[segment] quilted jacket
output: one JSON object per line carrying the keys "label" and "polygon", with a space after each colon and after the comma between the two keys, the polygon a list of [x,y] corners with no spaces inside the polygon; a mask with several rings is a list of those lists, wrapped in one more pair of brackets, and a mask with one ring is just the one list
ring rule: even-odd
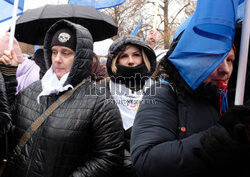
{"label": "quilted jacket", "polygon": [[[65,177],[72,176],[76,177],[80,176],[85,177],[106,177],[117,176],[116,173],[119,169],[123,159],[123,130],[119,110],[115,104],[105,104],[105,96],[109,96],[109,92],[105,92],[97,85],[91,81],[87,81],[77,89],[72,96],[53,112],[39,128],[24,147],[19,155],[15,159],[15,164],[11,172],[10,176],[15,177]],[[50,44],[53,34],[60,28],[67,27],[71,29],[75,32],[77,41],[75,58],[69,75],[65,83],[75,86],[90,75],[92,60],[93,41],[91,36],[87,29],[79,25],[69,22],[65,20],[61,20],[52,26],[48,31],[45,38],[44,47],[44,51],[45,61],[47,69],[51,66],[51,55]],[[40,104],[37,103],[37,97],[42,90],[41,81],[37,81],[19,93],[16,99],[16,107],[14,116],[16,125],[15,136],[15,142],[18,142],[26,130],[36,118],[46,110],[63,93],[40,97]]]}
{"label": "quilted jacket", "polygon": [[[16,68],[14,67],[10,67],[1,65],[0,68],[1,72],[0,73],[0,114],[0,136],[7,133],[10,128],[12,124],[9,102],[14,102],[9,98],[13,98],[15,94],[17,83],[16,78],[15,80],[15,75],[11,75],[10,71],[6,73],[7,70],[16,70]],[[7,90],[5,89],[8,88]]]}

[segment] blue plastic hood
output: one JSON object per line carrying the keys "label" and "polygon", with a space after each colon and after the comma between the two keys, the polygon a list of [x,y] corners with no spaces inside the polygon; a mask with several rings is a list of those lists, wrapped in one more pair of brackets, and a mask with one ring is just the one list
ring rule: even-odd
{"label": "blue plastic hood", "polygon": [[235,31],[238,5],[243,0],[198,0],[196,10],[190,19],[186,19],[189,21],[179,27],[184,28],[176,31],[180,34],[184,29],[185,30],[182,36],[173,52],[170,56],[169,59],[177,69],[182,77],[190,87],[194,90],[216,69],[227,55],[231,48],[234,40]]}

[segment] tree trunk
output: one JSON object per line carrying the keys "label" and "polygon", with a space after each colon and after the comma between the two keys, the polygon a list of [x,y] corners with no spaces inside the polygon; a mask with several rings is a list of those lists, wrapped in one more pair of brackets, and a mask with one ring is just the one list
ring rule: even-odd
{"label": "tree trunk", "polygon": [[167,49],[170,47],[170,30],[168,16],[168,0],[164,0],[164,5],[163,9],[164,13],[164,48]]}

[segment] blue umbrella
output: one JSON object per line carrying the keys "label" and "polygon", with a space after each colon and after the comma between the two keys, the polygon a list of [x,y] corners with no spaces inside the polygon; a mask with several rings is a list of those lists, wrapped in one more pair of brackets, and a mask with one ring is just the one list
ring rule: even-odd
{"label": "blue umbrella", "polygon": [[191,14],[184,22],[180,24],[180,25],[176,31],[173,37],[174,39],[178,39],[177,38],[186,28],[193,16],[193,14]]}
{"label": "blue umbrella", "polygon": [[[193,16],[193,14],[192,14],[183,22],[182,22],[176,31],[173,37],[174,39],[178,39],[177,38],[186,28]],[[244,0],[240,0],[239,3],[237,10],[237,22],[242,22],[243,20],[244,15],[245,11],[245,2]]]}
{"label": "blue umbrella", "polygon": [[112,7],[118,6],[124,3],[127,0],[69,0],[68,3],[79,5],[86,6],[91,6],[97,9],[111,8]]}
{"label": "blue umbrella", "polygon": [[196,9],[181,38],[172,54],[170,55],[169,59],[174,65],[188,85],[193,89],[196,89],[219,65],[223,60],[230,50],[232,46],[234,39],[236,19],[237,9],[239,1],[237,0],[218,0],[214,1],[208,0],[198,0]]}

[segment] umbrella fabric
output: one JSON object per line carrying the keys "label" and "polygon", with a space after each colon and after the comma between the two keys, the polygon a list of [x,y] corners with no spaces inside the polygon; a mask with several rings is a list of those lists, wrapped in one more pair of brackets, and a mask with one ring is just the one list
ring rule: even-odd
{"label": "umbrella fabric", "polygon": [[80,6],[72,4],[67,4],[55,5],[47,4],[47,5],[34,9],[30,9],[26,11],[17,19],[16,24],[15,36],[18,41],[24,42],[29,44],[38,45],[43,45],[44,39],[46,32],[52,24],[61,19],[65,19],[70,21],[81,25],[85,27],[89,30],[92,35],[94,41],[98,41],[106,39],[111,37],[117,34],[118,29],[116,24],[112,20],[110,17],[92,7],[88,6]]}
{"label": "umbrella fabric", "polygon": [[[182,22],[176,31],[173,37],[175,39],[177,39],[180,34],[184,31],[191,20],[193,15],[192,13],[184,22]],[[237,11],[237,21],[238,23],[243,21],[245,6],[245,0],[239,0],[239,3]]]}
{"label": "umbrella fabric", "polygon": [[[12,18],[12,13],[14,4],[14,0],[0,0],[0,5],[1,9],[0,14],[0,23],[3,22]],[[23,11],[24,4],[24,0],[19,0],[17,12],[17,15],[21,15]]]}
{"label": "umbrella fabric", "polygon": [[176,31],[173,37],[174,40],[176,40],[180,34],[184,31],[191,20],[193,16],[193,14],[192,14],[183,22],[182,22]]}
{"label": "umbrella fabric", "polygon": [[80,5],[87,6],[91,6],[97,9],[111,8],[112,7],[118,6],[124,3],[127,0],[69,0],[68,3]]}
{"label": "umbrella fabric", "polygon": [[197,88],[219,65],[231,49],[234,38],[236,19],[238,0],[218,0],[214,1],[208,0],[198,0],[196,10],[192,18],[188,24],[181,38],[172,54],[170,55],[169,59],[175,66],[183,78],[186,82],[193,90]]}

